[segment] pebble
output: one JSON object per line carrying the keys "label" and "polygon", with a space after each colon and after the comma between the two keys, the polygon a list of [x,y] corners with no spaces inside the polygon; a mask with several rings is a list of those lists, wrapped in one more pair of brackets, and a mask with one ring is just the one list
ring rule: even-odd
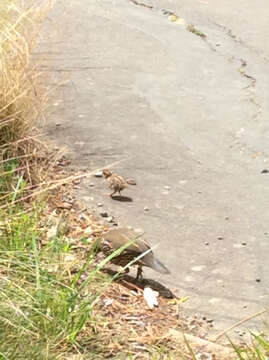
{"label": "pebble", "polygon": [[213,323],[214,320],[210,318],[211,319],[206,319],[206,322],[209,323]]}
{"label": "pebble", "polygon": [[56,123],[55,126],[57,127],[61,126],[61,123]]}
{"label": "pebble", "polygon": [[242,246],[246,246],[248,244],[246,242],[242,242],[241,244]]}
{"label": "pebble", "polygon": [[100,216],[104,217],[105,218],[109,217],[108,216],[108,213],[106,211],[102,211],[101,213],[100,211]]}
{"label": "pebble", "polygon": [[94,176],[97,177],[102,177],[103,175],[101,171],[99,171],[95,173]]}
{"label": "pebble", "polygon": [[97,203],[97,207],[102,207],[104,205],[101,203]]}
{"label": "pebble", "polygon": [[205,269],[207,267],[205,265],[201,265],[199,266],[195,266],[191,268],[192,271],[199,272]]}
{"label": "pebble", "polygon": [[114,222],[114,218],[112,216],[108,216],[110,217],[107,217],[107,222],[111,223]]}
{"label": "pebble", "polygon": [[145,206],[144,209],[144,211],[149,211],[150,210],[149,207]]}
{"label": "pebble", "polygon": [[92,234],[93,231],[91,227],[89,225],[84,231],[85,234]]}
{"label": "pebble", "polygon": [[209,242],[205,242],[204,245],[209,245]]}
{"label": "pebble", "polygon": [[264,174],[269,173],[269,170],[267,169],[263,169],[261,172],[261,174]]}
{"label": "pebble", "polygon": [[220,236],[219,235],[218,240],[223,240],[223,238],[224,237]]}
{"label": "pebble", "polygon": [[89,186],[92,187],[94,186],[94,183],[90,183]]}
{"label": "pebble", "polygon": [[259,283],[260,281],[261,283],[261,279],[260,278],[256,278],[256,280],[255,281]]}
{"label": "pebble", "polygon": [[165,190],[170,190],[171,188],[171,186],[167,186],[169,185],[165,186],[164,187]]}
{"label": "pebble", "polygon": [[245,246],[246,245],[241,244],[243,243],[240,244],[236,243],[238,244],[233,244],[233,247],[236,248],[241,248]]}

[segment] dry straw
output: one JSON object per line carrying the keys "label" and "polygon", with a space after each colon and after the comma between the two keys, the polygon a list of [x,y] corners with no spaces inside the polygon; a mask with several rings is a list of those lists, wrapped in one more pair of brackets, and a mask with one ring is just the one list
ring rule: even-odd
{"label": "dry straw", "polygon": [[47,102],[47,95],[42,84],[42,75],[38,68],[38,64],[34,63],[31,57],[32,50],[36,44],[41,25],[52,5],[51,1],[36,2],[27,2],[27,6],[23,1],[15,0],[2,0],[0,4],[1,23],[0,28],[0,143],[0,192],[1,196],[14,188],[13,180],[17,181],[21,176],[27,184],[33,185],[44,179],[46,166],[41,161],[44,148],[39,139],[38,133],[34,128],[34,124],[44,113]]}

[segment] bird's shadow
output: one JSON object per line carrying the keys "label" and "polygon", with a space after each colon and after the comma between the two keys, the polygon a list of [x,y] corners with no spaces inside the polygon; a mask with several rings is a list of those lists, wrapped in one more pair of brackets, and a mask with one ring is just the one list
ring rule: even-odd
{"label": "bird's shadow", "polygon": [[[143,278],[138,280],[134,277],[127,274],[120,274],[117,278],[117,282],[119,283],[123,286],[129,289],[134,290],[134,285],[136,289],[137,288],[144,289],[145,287],[149,287],[153,290],[158,291],[160,296],[171,299],[176,297],[172,292],[172,291],[157,281],[156,281],[152,279],[147,279]],[[102,269],[103,272],[107,273],[112,276],[114,276],[118,274],[117,272],[111,269]]]}
{"label": "bird's shadow", "polygon": [[118,195],[111,196],[112,199],[120,202],[133,202],[133,199],[131,197],[119,195]]}

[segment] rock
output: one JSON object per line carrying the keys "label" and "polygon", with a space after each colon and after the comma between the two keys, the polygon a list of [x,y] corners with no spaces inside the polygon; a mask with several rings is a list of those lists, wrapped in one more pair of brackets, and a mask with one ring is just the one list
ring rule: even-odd
{"label": "rock", "polygon": [[89,185],[90,187],[94,187],[95,184],[94,183],[90,183]]}
{"label": "rock", "polygon": [[256,280],[254,280],[258,283],[262,281],[261,280],[260,278],[256,278]]}
{"label": "rock", "polygon": [[264,174],[269,173],[269,170],[267,169],[263,169],[261,172],[261,174]]}
{"label": "rock", "polygon": [[97,207],[103,207],[103,204],[101,203],[97,203]]}
{"label": "rock", "polygon": [[223,238],[224,237],[220,236],[219,235],[218,240],[223,240]]}
{"label": "rock", "polygon": [[170,190],[171,188],[172,187],[167,185],[165,186],[164,187],[165,190]]}
{"label": "rock", "polygon": [[209,242],[205,242],[204,245],[207,245],[205,246],[209,245]]}
{"label": "rock", "polygon": [[144,209],[144,211],[149,211],[150,210],[149,207],[145,206]]}
{"label": "rock", "polygon": [[92,232],[93,230],[91,226],[88,226],[84,231],[85,234],[92,234]]}
{"label": "rock", "polygon": [[108,216],[110,217],[107,217],[107,222],[111,223],[114,222],[114,218],[112,216]]}
{"label": "rock", "polygon": [[105,218],[109,217],[108,216],[108,213],[106,211],[102,211],[101,213],[100,211],[100,216],[104,217]]}
{"label": "rock", "polygon": [[97,177],[103,177],[102,171],[99,171],[95,173],[94,176]]}

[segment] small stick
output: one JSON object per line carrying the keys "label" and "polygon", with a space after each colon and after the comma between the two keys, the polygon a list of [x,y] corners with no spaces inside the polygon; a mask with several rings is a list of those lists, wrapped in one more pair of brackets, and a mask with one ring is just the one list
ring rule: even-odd
{"label": "small stick", "polygon": [[[102,168],[100,168],[89,172],[77,175],[73,175],[59,180],[52,180],[50,183],[44,182],[41,183],[36,185],[47,185],[46,187],[40,190],[34,192],[22,198],[17,200],[12,203],[13,204],[24,201],[30,198],[41,194],[49,190],[52,190],[62,185],[75,180],[92,176],[96,172],[102,170]],[[109,165],[110,167],[123,161],[127,159],[123,159],[110,164]],[[9,204],[5,204],[5,205],[0,206],[0,209],[3,209],[9,206]],[[8,196],[9,194],[6,195],[0,198],[0,200]]]}
{"label": "small stick", "polygon": [[265,309],[264,309],[245,318],[239,321],[230,327],[218,334],[212,341],[216,341],[228,332],[232,330],[238,326],[258,316],[263,314],[264,313],[268,311]]}

